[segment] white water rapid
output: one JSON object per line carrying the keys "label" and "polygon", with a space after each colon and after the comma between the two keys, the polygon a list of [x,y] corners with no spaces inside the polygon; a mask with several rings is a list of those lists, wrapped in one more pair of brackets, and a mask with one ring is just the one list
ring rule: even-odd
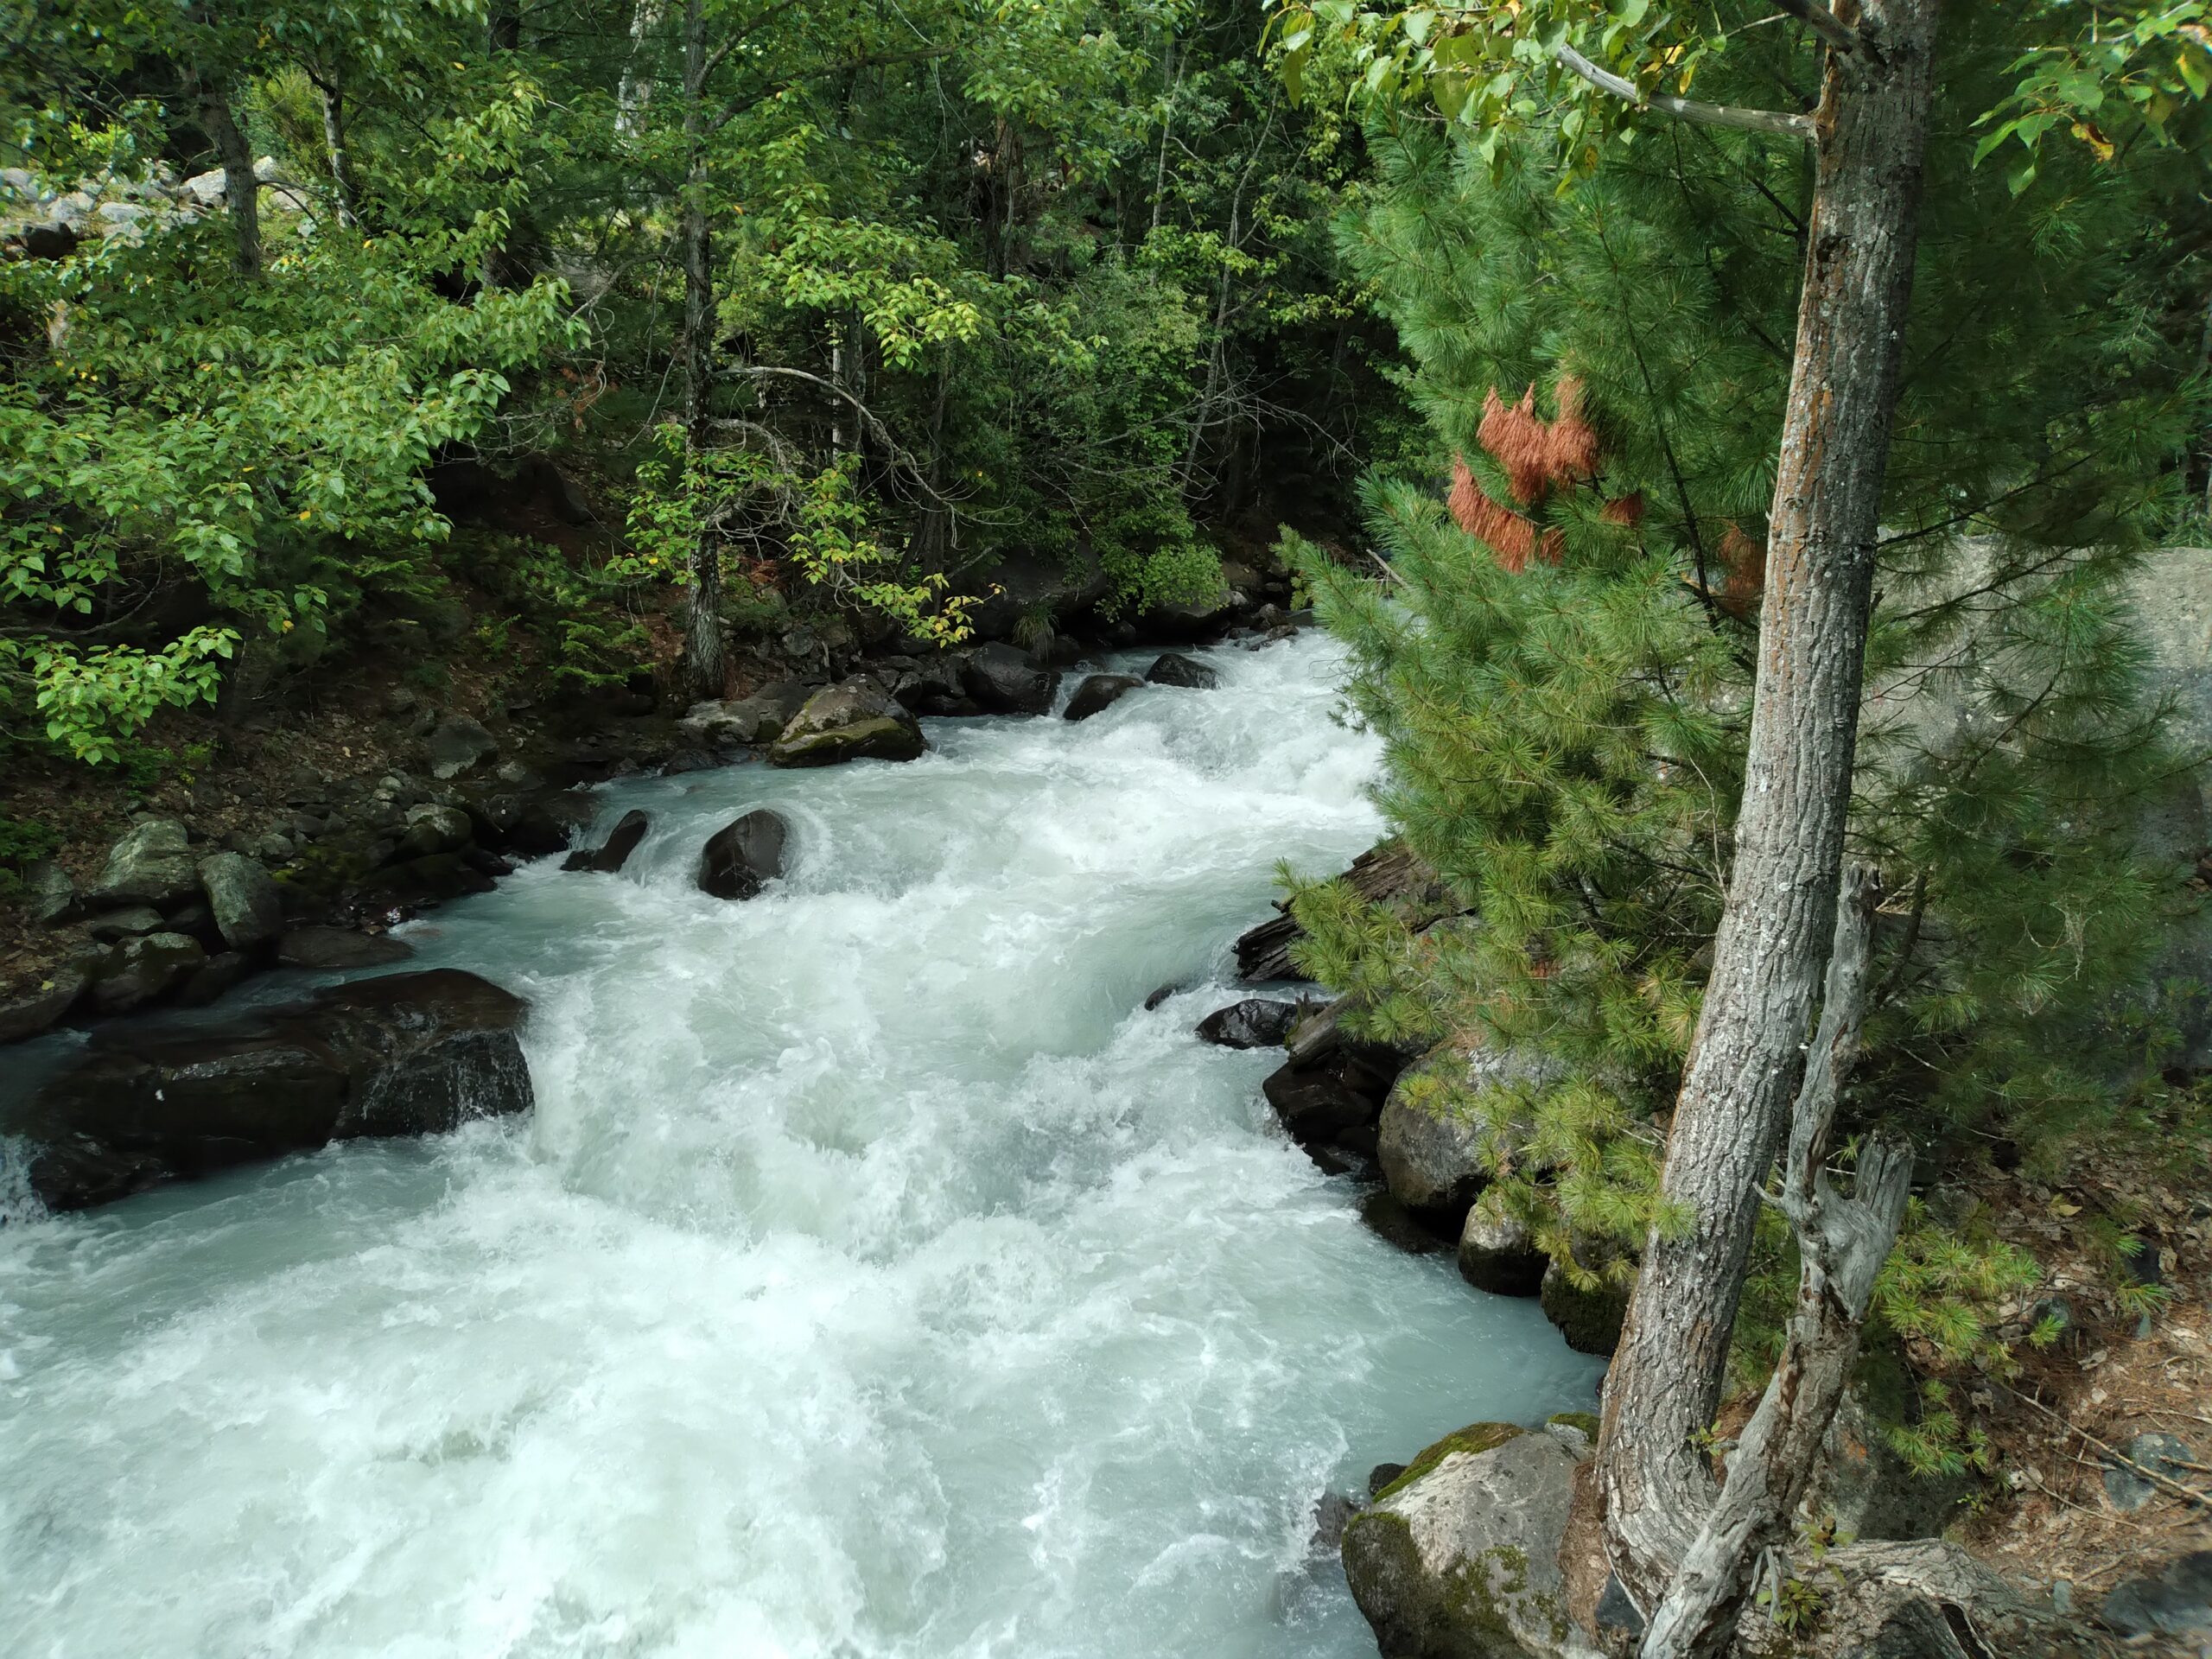
{"label": "white water rapid", "polygon": [[[1233,1659],[1375,1652],[1334,1562],[1309,1558],[1313,1500],[1468,1421],[1588,1407],[1598,1375],[1524,1303],[1471,1292],[1446,1255],[1405,1256],[1362,1225],[1353,1183],[1324,1177],[1275,1128],[1258,1087],[1280,1055],[1203,1046],[1192,1025],[1236,996],[1227,946],[1268,908],[1275,859],[1335,869],[1375,839],[1372,741],[1332,721],[1334,651],[1312,636],[1256,653],[1217,650],[1218,691],[1146,688],[1091,721],[932,721],[923,760],[786,774],[753,766],[617,786],[605,808],[652,812],[652,835],[621,875],[562,874],[550,860],[407,930],[424,966],[470,967],[529,997],[536,1113],[416,1143],[359,1143],[0,1232],[0,1650],[26,1659]],[[690,875],[708,833],[760,804],[793,824],[790,876],[743,905],[698,894]],[[1144,1013],[1146,994],[1168,982],[1190,988]]]}

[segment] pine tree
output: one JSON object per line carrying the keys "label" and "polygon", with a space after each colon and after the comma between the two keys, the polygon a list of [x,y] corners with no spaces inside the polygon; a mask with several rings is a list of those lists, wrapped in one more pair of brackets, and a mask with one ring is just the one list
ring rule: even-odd
{"label": "pine tree", "polygon": [[[1417,935],[1326,882],[1294,888],[1312,970],[1361,997],[1374,1034],[1538,1048],[1556,1063],[1542,1084],[1421,1087],[1486,1126],[1497,1179],[1483,1197],[1581,1273],[1624,1267],[1655,1211],[1654,1167],[1698,1004],[1736,807],[1754,642],[1745,575],[1763,552],[1803,226],[1801,158],[1755,138],[1666,129],[1564,191],[1561,151],[1540,137],[1482,153],[1418,130],[1371,133],[1384,181],[1345,242],[1398,327],[1436,443],[1423,480],[1374,488],[1371,522],[1394,578],[1382,583],[1301,549],[1319,603],[1356,652],[1351,701],[1386,741],[1389,820],[1463,900],[1467,914]],[[2164,212],[2158,169],[2098,166],[2086,151],[2051,156],[2023,194],[1973,162],[1965,132],[2012,55],[2001,22],[1972,16],[1946,41],[1914,319],[1887,487],[1852,846],[1885,876],[1866,1058],[1842,1111],[1847,1133],[1884,1121],[1945,1156],[2009,1137],[2035,1153],[2111,1119],[2128,1090],[2157,1086],[2126,1058],[2158,925],[2181,875],[2135,856],[2133,821],[2168,772],[2120,584],[2170,514],[2190,421],[2186,348],[2161,330],[2172,273],[2170,247],[2139,233]],[[1975,1305],[2018,1265],[1952,1248],[1921,1216],[1877,1303],[1891,1326],[1940,1334],[1954,1352],[1986,1344]],[[1572,423],[1573,486],[1514,462]],[[1777,1238],[1767,1265],[1795,1275]],[[1772,1325],[1745,1332],[1755,1357]]]}

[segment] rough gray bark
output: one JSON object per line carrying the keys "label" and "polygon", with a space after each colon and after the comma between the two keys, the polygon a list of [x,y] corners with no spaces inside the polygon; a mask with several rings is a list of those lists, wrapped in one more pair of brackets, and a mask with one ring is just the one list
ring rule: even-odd
{"label": "rough gray bark", "polygon": [[219,71],[200,67],[191,73],[200,123],[214,146],[225,176],[226,207],[233,238],[232,267],[240,276],[258,276],[262,265],[258,218],[258,185],[251,149],[231,111],[227,78]]}
{"label": "rough gray bark", "polygon": [[1840,1091],[1859,1050],[1867,995],[1875,886],[1870,870],[1851,870],[1839,910],[1821,1020],[1794,1112],[1780,1207],[1790,1221],[1801,1255],[1801,1286],[1780,1358],[1758,1406],[1728,1459],[1726,1482],[1648,1626],[1642,1659],[1688,1659],[1726,1649],[1761,1551],[1783,1542],[1846,1388],[1875,1286],[1903,1220],[1913,1162],[1910,1147],[1891,1140],[1871,1140],[1859,1160],[1854,1197],[1847,1200],[1835,1191],[1823,1168]]}
{"label": "rough gray bark", "polygon": [[1869,0],[1853,23],[1863,45],[1847,60],[1831,53],[1815,122],[1816,170],[1794,364],[1770,527],[1757,682],[1734,861],[1713,967],[1676,1109],[1662,1182],[1664,1198],[1690,1217],[1686,1229],[1648,1239],[1627,1325],[1606,1389],[1598,1478],[1608,1559],[1638,1605],[1655,1608],[1714,1498],[1714,1480],[1697,1440],[1717,1410],[1760,1196],[1798,1077],[1815,991],[1828,952],[1851,789],[1877,527],[1910,290],[1932,75],[1936,0]]}
{"label": "rough gray bark", "polygon": [[[712,284],[710,234],[705,204],[707,120],[703,106],[708,67],[703,0],[688,0],[684,28],[683,128],[687,163],[681,226],[681,255],[685,283],[682,348],[685,385],[685,442],[687,457],[696,457],[708,448],[711,438],[709,398],[711,346],[715,314]],[[721,626],[721,577],[719,545],[702,531],[691,549],[683,666],[687,690],[693,701],[719,699],[725,691],[730,670]]]}

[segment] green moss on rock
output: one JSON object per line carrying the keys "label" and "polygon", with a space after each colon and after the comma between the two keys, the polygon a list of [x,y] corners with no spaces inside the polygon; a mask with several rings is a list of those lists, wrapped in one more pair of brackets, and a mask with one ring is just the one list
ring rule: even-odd
{"label": "green moss on rock", "polygon": [[1546,1419],[1547,1425],[1557,1425],[1579,1429],[1594,1443],[1599,1435],[1599,1420],[1594,1413],[1571,1411],[1554,1414]]}
{"label": "green moss on rock", "polygon": [[1376,1494],[1372,1501],[1380,1503],[1432,1471],[1446,1458],[1456,1452],[1478,1453],[1491,1451],[1526,1432],[1516,1425],[1486,1421],[1471,1424],[1446,1436],[1421,1451],[1399,1477]]}

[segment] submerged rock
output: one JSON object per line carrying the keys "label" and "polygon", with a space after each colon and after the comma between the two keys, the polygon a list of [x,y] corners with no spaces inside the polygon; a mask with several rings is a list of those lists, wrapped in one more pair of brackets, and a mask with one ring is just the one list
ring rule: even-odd
{"label": "submerged rock", "polygon": [[788,827],[784,818],[772,810],[760,809],[741,817],[712,836],[702,847],[696,877],[698,887],[713,897],[740,901],[758,895],[766,881],[782,874]]}
{"label": "submerged rock", "polygon": [[1171,652],[1161,655],[1150,666],[1143,677],[1146,682],[1154,684],[1192,689],[1216,689],[1219,683],[1219,676],[1214,669],[1183,654]]}
{"label": "submerged rock", "polygon": [[1575,1634],[1565,1610],[1565,1586],[1556,1558],[1567,1526],[1577,1459],[1561,1438],[1497,1423],[1478,1423],[1428,1447],[1344,1527],[1342,1555],[1353,1598],[1374,1630],[1382,1652],[1396,1659],[1516,1659],[1566,1653]]}
{"label": "submerged rock", "polygon": [[1141,689],[1143,682],[1131,676],[1114,674],[1092,674],[1084,679],[1071,697],[1064,712],[1064,718],[1071,721],[1079,721],[1102,712],[1131,691]]}
{"label": "submerged rock", "polygon": [[1060,677],[1057,671],[1037,667],[1026,654],[1010,645],[994,642],[970,652],[962,668],[963,684],[969,695],[987,710],[994,713],[1039,715],[1048,712]]}
{"label": "submerged rock", "polygon": [[336,988],[302,1005],[254,1014],[218,1028],[186,1031],[108,1027],[81,1061],[58,1075],[26,1103],[0,1112],[0,1132],[21,1135],[32,1145],[28,1167],[34,1192],[52,1209],[83,1208],[160,1183],[353,1138],[416,1135],[450,1129],[469,1117],[519,1111],[531,1105],[531,1081],[516,1035],[528,1005],[473,974],[446,969],[372,979]]}
{"label": "submerged rock", "polygon": [[767,752],[770,764],[784,767],[817,766],[862,759],[902,761],[918,758],[927,747],[917,719],[870,677],[856,676],[812,695],[787,724]]}
{"label": "submerged rock", "polygon": [[625,865],[650,828],[650,815],[634,809],[625,813],[610,831],[602,846],[593,849],[578,849],[569,854],[561,866],[564,872],[617,874]]}

